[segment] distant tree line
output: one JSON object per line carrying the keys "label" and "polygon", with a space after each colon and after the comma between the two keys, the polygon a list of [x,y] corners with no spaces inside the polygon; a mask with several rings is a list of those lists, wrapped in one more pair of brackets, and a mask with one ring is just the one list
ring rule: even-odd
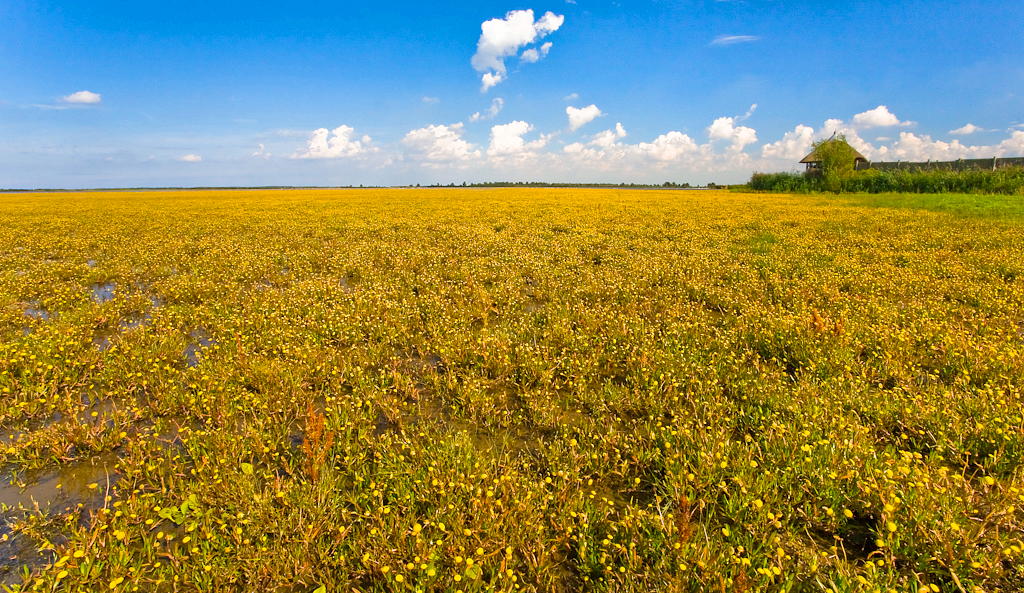
{"label": "distant tree line", "polygon": [[712,182],[704,186],[695,186],[688,183],[680,183],[669,181],[659,184],[617,183],[568,183],[525,181],[496,181],[472,183],[464,182],[459,186],[454,183],[444,184],[439,183],[423,186],[416,183],[415,187],[443,188],[450,187],[494,188],[511,187],[560,188],[619,188],[642,189],[688,189],[707,188],[711,189],[722,187]]}

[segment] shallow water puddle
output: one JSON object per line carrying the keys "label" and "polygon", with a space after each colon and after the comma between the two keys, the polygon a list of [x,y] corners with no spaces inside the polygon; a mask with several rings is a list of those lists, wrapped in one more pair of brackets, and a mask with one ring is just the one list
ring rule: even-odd
{"label": "shallow water puddle", "polygon": [[357,286],[361,281],[361,277],[358,273],[352,272],[347,273],[338,280],[338,283],[344,293],[351,294],[357,290]]}
{"label": "shallow water puddle", "polygon": [[93,342],[94,346],[101,352],[109,350],[113,345],[114,338],[131,330],[148,325],[152,320],[152,314],[148,312],[134,312],[125,316],[118,324],[116,328],[101,328],[94,333]]}
{"label": "shallow water puddle", "polygon": [[87,507],[103,498],[119,477],[115,471],[116,457],[111,454],[75,463],[66,464],[48,472],[37,472],[18,477],[17,481],[7,479],[0,483],[0,504],[12,508],[34,509],[38,505],[39,509],[54,512],[74,510],[80,503]]}
{"label": "shallow water puddle", "polygon": [[7,478],[0,482],[0,585],[11,585],[22,581],[20,572],[24,567],[33,568],[43,565],[52,560],[52,552],[40,551],[30,539],[19,535],[14,528],[18,511],[32,511],[37,509],[49,515],[79,510],[90,511],[101,507],[110,493],[119,476],[115,470],[116,456],[109,454],[100,457],[61,466],[57,469],[46,472],[38,472],[20,477],[18,481]]}
{"label": "shallow water puddle", "polygon": [[24,309],[24,316],[31,318],[46,321],[51,318],[51,313],[41,306],[40,302],[32,300],[34,301],[29,301]]}
{"label": "shallow water puddle", "polygon": [[111,335],[108,333],[103,333],[93,337],[93,344],[100,352],[104,352],[108,350],[112,347]]}
{"label": "shallow water puddle", "polygon": [[115,295],[116,283],[112,281],[102,282],[93,283],[90,287],[91,299],[96,303],[104,303],[113,299]]}
{"label": "shallow water puddle", "polygon": [[152,319],[152,315],[147,312],[137,312],[128,314],[119,324],[119,328],[122,333],[148,324]]}
{"label": "shallow water puddle", "polygon": [[186,366],[190,368],[199,364],[201,351],[207,348],[216,345],[217,343],[205,328],[200,327],[191,331],[189,337],[190,342],[183,351],[183,357],[185,358]]}

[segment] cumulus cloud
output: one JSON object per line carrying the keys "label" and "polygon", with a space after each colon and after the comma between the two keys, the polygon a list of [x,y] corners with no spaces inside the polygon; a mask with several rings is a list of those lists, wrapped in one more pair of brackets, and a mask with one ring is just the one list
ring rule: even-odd
{"label": "cumulus cloud", "polygon": [[971,123],[968,123],[963,126],[959,128],[949,131],[949,134],[954,135],[968,135],[973,134],[979,132],[985,131],[984,129]]}
{"label": "cumulus cloud", "polygon": [[99,104],[102,100],[101,94],[86,90],[82,90],[70,94],[61,98],[61,102],[72,104],[81,104],[90,105]]}
{"label": "cumulus cloud", "polygon": [[578,93],[574,92],[564,97],[563,96],[563,101],[569,102],[578,100],[580,96],[579,95]]}
{"label": "cumulus cloud", "polygon": [[193,163],[197,163],[202,161],[202,156],[195,154],[186,154],[176,159],[182,162]]}
{"label": "cumulus cloud", "polygon": [[604,115],[596,105],[592,104],[582,108],[578,108],[571,106],[566,107],[566,112],[568,119],[570,131],[575,131],[599,117]]}
{"label": "cumulus cloud", "polygon": [[741,151],[747,146],[757,142],[757,134],[754,129],[746,126],[735,126],[735,118],[729,117],[719,117],[707,129],[709,137],[713,140],[727,140],[730,142],[729,149],[735,151]]}
{"label": "cumulus cloud", "polygon": [[880,105],[873,109],[854,115],[852,120],[852,124],[857,127],[863,129],[879,127],[906,126],[912,125],[912,122],[901,122],[897,116],[890,112],[886,105]]}
{"label": "cumulus cloud", "polygon": [[497,85],[505,79],[505,73],[493,73],[489,72],[483,74],[481,78],[482,84],[481,90],[484,92]]}
{"label": "cumulus cloud", "polygon": [[[563,153],[570,163],[590,167],[598,171],[619,171],[625,174],[667,169],[710,172],[732,169],[750,164],[750,157],[739,146],[748,146],[750,134],[757,135],[752,129],[739,130],[745,126],[735,126],[735,118],[721,118],[708,127],[709,141],[703,145],[683,132],[674,130],[663,133],[649,142],[626,143],[621,140],[628,134],[620,122],[614,128],[597,133],[586,142],[578,142],[567,145],[563,148]],[[716,151],[713,143],[718,139],[728,139],[730,143],[724,152]]]}
{"label": "cumulus cloud", "polygon": [[[798,125],[779,140],[763,146],[761,152],[765,167],[777,167],[785,163],[792,164],[810,152],[814,140],[827,138],[834,134],[845,135],[849,143],[871,161],[947,161],[962,159],[1016,156],[1024,154],[1024,131],[1011,131],[1011,136],[995,145],[967,145],[956,139],[948,142],[928,135],[902,131],[895,140],[887,136],[876,137],[874,144],[865,140],[859,135],[859,131],[866,128],[906,125],[888,111],[884,106],[855,115],[850,124],[838,118],[827,119],[817,131],[804,124]],[[966,135],[985,130],[971,124],[948,132],[953,135]]]}
{"label": "cumulus cloud", "polygon": [[724,140],[729,142],[729,149],[735,152],[739,152],[749,145],[757,142],[757,134],[755,129],[745,126],[738,126],[737,123],[750,118],[757,109],[757,105],[755,102],[745,114],[741,116],[716,118],[707,129],[708,138],[712,141]]}
{"label": "cumulus cloud", "polygon": [[701,150],[697,143],[686,134],[676,131],[671,131],[657,137],[654,141],[647,143],[639,143],[636,148],[640,154],[656,161],[663,162],[676,161],[686,156],[698,154]]}
{"label": "cumulus cloud", "polygon": [[450,164],[479,158],[482,154],[474,145],[462,138],[464,127],[462,123],[447,125],[431,125],[408,132],[402,141],[411,160],[419,161],[429,165]]}
{"label": "cumulus cloud", "polygon": [[518,120],[506,124],[491,126],[490,142],[487,152],[488,157],[513,158],[522,158],[536,155],[536,151],[544,147],[549,142],[549,136],[542,136],[536,140],[528,142],[524,139],[525,135],[534,129],[532,125],[524,121]]}
{"label": "cumulus cloud", "polygon": [[488,119],[492,119],[500,113],[504,106],[504,99],[500,98],[494,98],[491,103],[490,107],[484,112],[475,112],[469,118],[471,122],[475,122]]}
{"label": "cumulus cloud", "polygon": [[933,139],[927,135],[919,135],[908,132],[901,132],[898,140],[890,147],[883,147],[885,156],[890,160],[919,161],[947,161],[961,159],[1018,156],[1024,154],[1024,131],[1014,131],[1010,137],[995,145],[964,145],[958,140],[947,142]]}
{"label": "cumulus cloud", "polygon": [[354,128],[346,125],[342,125],[332,130],[323,127],[313,131],[310,135],[305,148],[294,154],[291,158],[304,159],[326,159],[355,157],[375,150],[371,145],[371,138],[366,135],[357,138]]}
{"label": "cumulus cloud", "polygon": [[807,155],[815,137],[815,133],[812,127],[801,124],[796,126],[794,130],[784,134],[783,138],[773,143],[765,144],[762,148],[762,157],[769,159],[775,159],[797,161]]}
{"label": "cumulus cloud", "polygon": [[617,122],[614,128],[599,133],[594,135],[590,143],[591,145],[604,148],[609,148],[615,145],[621,139],[627,136],[627,132],[621,123]]}
{"label": "cumulus cloud", "polygon": [[270,159],[271,153],[267,152],[264,144],[261,143],[257,145],[257,149],[249,156],[255,158]]}
{"label": "cumulus cloud", "polygon": [[755,42],[761,39],[759,36],[747,35],[720,35],[710,42],[710,46],[727,46]]}
{"label": "cumulus cloud", "polygon": [[548,54],[552,46],[552,42],[546,42],[538,48],[531,48],[523,51],[520,57],[520,61],[528,63],[535,63],[537,62]]}
{"label": "cumulus cloud", "polygon": [[[506,58],[516,55],[521,48],[527,47],[560,28],[564,22],[564,16],[548,12],[535,21],[533,9],[509,11],[504,18],[493,18],[481,24],[481,35],[478,41],[476,52],[471,60],[472,67],[481,74],[482,91],[485,92],[507,78]],[[547,55],[551,48],[551,42],[546,42],[538,48],[528,47],[519,58],[524,62],[535,62]]]}

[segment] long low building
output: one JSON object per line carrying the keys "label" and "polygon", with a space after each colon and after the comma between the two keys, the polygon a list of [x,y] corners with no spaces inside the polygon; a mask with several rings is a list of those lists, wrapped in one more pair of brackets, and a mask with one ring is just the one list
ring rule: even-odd
{"label": "long low building", "polygon": [[875,169],[880,170],[995,170],[1012,167],[1024,167],[1024,157],[1012,157],[1006,158],[995,157],[983,159],[963,159],[951,161],[904,162],[900,161],[894,162],[881,162],[857,161],[855,166],[857,170]]}

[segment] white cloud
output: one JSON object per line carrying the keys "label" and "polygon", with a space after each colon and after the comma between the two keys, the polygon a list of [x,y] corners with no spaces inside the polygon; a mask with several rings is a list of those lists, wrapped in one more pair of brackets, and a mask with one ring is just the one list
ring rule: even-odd
{"label": "white cloud", "polygon": [[264,144],[261,143],[257,145],[257,150],[253,152],[250,156],[255,158],[270,159],[271,153],[267,152]]}
{"label": "white cloud", "polygon": [[773,143],[765,144],[762,148],[762,156],[767,159],[776,159],[794,161],[798,161],[808,154],[815,137],[813,128],[802,124],[796,126],[794,130],[786,133],[783,138]]}
{"label": "white cloud", "polygon": [[78,104],[98,104],[101,102],[102,98],[101,94],[92,92],[87,90],[82,90],[70,94],[61,98],[61,101],[65,103]]}
{"label": "white cloud", "polygon": [[888,160],[921,161],[947,161],[961,159],[1018,156],[1024,154],[1024,131],[1014,131],[1010,137],[995,145],[964,145],[958,140],[947,142],[932,139],[929,135],[918,135],[908,132],[901,132],[899,140],[890,147],[883,147]]}
{"label": "white cloud", "polygon": [[[1024,131],[1012,131],[1010,137],[994,145],[967,145],[956,139],[948,142],[934,139],[928,135],[902,131],[894,142],[889,136],[878,136],[873,144],[860,137],[859,130],[867,128],[909,124],[900,121],[883,106],[854,116],[852,124],[835,118],[826,120],[817,132],[809,126],[800,125],[777,141],[763,145],[761,155],[766,161],[760,164],[768,168],[791,165],[810,152],[814,140],[827,138],[834,134],[845,135],[849,143],[871,161],[947,161],[963,159],[1017,156],[1024,154]],[[965,135],[985,130],[971,123],[949,133],[956,135]]]}
{"label": "white cloud", "polygon": [[307,142],[305,150],[297,152],[291,158],[304,159],[322,159],[355,157],[370,152],[376,152],[375,148],[371,146],[371,137],[364,135],[360,138],[356,137],[354,128],[346,125],[342,125],[330,131],[326,128],[319,128],[311,133]]}
{"label": "white cloud", "polygon": [[430,165],[436,165],[476,159],[480,157],[480,151],[472,144],[462,138],[464,127],[462,123],[447,125],[431,125],[408,132],[401,142],[405,147],[409,158]]}
{"label": "white cloud", "polygon": [[548,54],[553,44],[550,42],[546,42],[538,48],[531,48],[524,50],[520,56],[520,61],[527,63],[535,63],[537,62]]}
{"label": "white cloud", "polygon": [[505,75],[502,73],[492,73],[488,72],[483,74],[481,79],[482,83],[481,90],[484,92],[497,85],[505,79]]}
{"label": "white cloud", "polygon": [[579,94],[575,92],[574,92],[564,97],[563,96],[563,101],[571,102],[579,99]]}
{"label": "white cloud", "polygon": [[906,126],[914,125],[910,122],[901,122],[897,116],[890,112],[886,105],[880,105],[873,109],[854,115],[852,120],[852,124],[857,127],[863,129],[879,127]]}
{"label": "white cloud", "polygon": [[949,134],[954,135],[968,135],[976,133],[985,131],[984,129],[971,123],[968,123],[963,126],[959,128],[949,131]]}
{"label": "white cloud", "polygon": [[615,145],[621,139],[627,136],[627,132],[621,123],[617,123],[613,129],[603,131],[593,136],[590,144],[594,146],[605,148],[609,148]]}
{"label": "white cloud", "polygon": [[592,104],[582,108],[578,108],[571,106],[566,107],[566,113],[568,118],[570,131],[575,131],[598,117],[604,115],[596,105]]}
{"label": "white cloud", "polygon": [[500,113],[504,106],[504,99],[500,98],[494,98],[491,103],[490,107],[484,112],[475,112],[469,118],[471,122],[475,122],[488,119],[492,119]]}
{"label": "white cloud", "polygon": [[496,125],[491,128],[490,143],[486,153],[490,157],[512,157],[519,158],[535,156],[536,151],[544,147],[549,141],[550,136],[542,136],[536,140],[528,142],[522,137],[533,130],[533,126],[524,121],[517,120],[506,124]]}
{"label": "white cloud", "polygon": [[729,149],[735,151],[741,151],[747,146],[757,142],[757,134],[754,129],[746,126],[735,126],[737,120],[742,119],[737,117],[719,117],[706,129],[710,140],[714,141],[719,140],[726,140],[730,142]]}
{"label": "white cloud", "polygon": [[193,163],[197,163],[202,161],[202,156],[195,154],[187,154],[182,156],[177,159],[182,162]]}
{"label": "white cloud", "polygon": [[754,42],[759,41],[762,37],[750,35],[719,35],[709,44],[712,46],[726,46]]}
{"label": "white cloud", "polygon": [[423,96],[421,100],[423,103],[428,104],[438,104],[441,100],[437,97],[427,96]]}
{"label": "white cloud", "polygon": [[534,63],[540,60],[540,55],[537,49],[533,48],[529,48],[531,49],[524,50],[520,56],[520,60],[525,63]]}
{"label": "white cloud", "polygon": [[663,162],[676,161],[687,155],[693,155],[700,152],[700,148],[695,141],[686,134],[676,131],[672,131],[658,136],[652,143],[641,143],[637,145],[638,151],[643,155],[657,161]]}
{"label": "white cloud", "polygon": [[[679,131],[670,131],[657,136],[653,141],[630,144],[620,142],[627,134],[620,122],[614,128],[596,134],[587,142],[572,143],[563,148],[563,155],[570,161],[564,165],[575,164],[579,167],[587,167],[595,171],[614,171],[629,175],[647,174],[663,170],[677,171],[681,169],[703,172],[723,171],[749,165],[750,156],[740,150],[733,149],[733,142],[725,152],[716,152],[712,142],[700,144],[688,135]],[[733,132],[725,136],[735,143],[737,126],[733,126]],[[743,131],[739,133],[745,146],[747,133]]]}
{"label": "white cloud", "polygon": [[[472,67],[481,74],[482,90],[485,92],[508,77],[504,59],[518,54],[519,50],[533,43],[560,28],[564,22],[564,16],[548,12],[535,22],[533,9],[508,11],[504,19],[497,18],[488,20],[481,24],[481,35],[478,41],[477,50],[471,60]],[[551,45],[549,41],[538,48],[527,48],[520,58],[523,62],[538,61],[550,51]]]}

